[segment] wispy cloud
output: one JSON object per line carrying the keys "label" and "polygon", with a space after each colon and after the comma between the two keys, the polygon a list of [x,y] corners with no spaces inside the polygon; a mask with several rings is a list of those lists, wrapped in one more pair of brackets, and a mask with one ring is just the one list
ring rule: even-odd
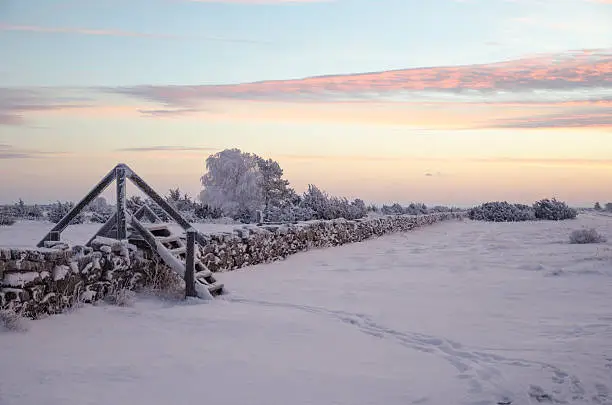
{"label": "wispy cloud", "polygon": [[68,97],[57,95],[52,91],[43,89],[5,88],[0,88],[0,125],[22,125],[26,123],[24,115],[29,112],[60,110],[84,108],[91,107],[87,102],[88,98]]}
{"label": "wispy cloud", "polygon": [[54,34],[71,34],[95,36],[103,36],[137,38],[154,39],[179,40],[189,40],[212,41],[251,44],[270,44],[270,42],[236,38],[226,38],[194,35],[192,36],[169,34],[149,33],[111,29],[77,28],[79,27],[46,27],[34,25],[19,25],[0,23],[0,31],[15,31],[35,33]]}
{"label": "wispy cloud", "polygon": [[[363,155],[275,155],[274,158],[289,160],[310,161],[329,161],[360,162],[409,162],[436,163],[472,163],[495,164],[547,165],[572,166],[595,165],[601,165],[612,166],[612,159],[570,158],[553,158],[539,157],[527,158],[507,157],[503,156],[497,157],[493,156],[489,157],[443,157],[425,156],[405,155],[401,156]],[[441,172],[426,172],[424,176],[442,176]]]}
{"label": "wispy cloud", "polygon": [[55,157],[65,156],[70,154],[66,152],[50,151],[44,151],[32,149],[28,149],[16,148],[11,145],[5,144],[0,144],[0,160],[17,159],[37,159]]}
{"label": "wispy cloud", "polygon": [[174,118],[183,116],[204,111],[204,109],[188,108],[176,108],[172,109],[139,109],[138,111],[144,116],[159,118]]}
{"label": "wispy cloud", "polygon": [[204,101],[218,99],[293,101],[321,101],[374,100],[404,101],[413,99],[419,93],[427,93],[438,97],[444,94],[483,94],[494,95],[499,92],[568,91],[575,90],[612,88],[612,49],[584,50],[551,55],[543,55],[506,62],[478,65],[420,68],[371,73],[323,76],[292,80],[267,81],[230,85],[191,85],[157,86],[150,85],[114,88],[109,90],[170,106],[193,107]]}
{"label": "wispy cloud", "polygon": [[221,148],[201,147],[179,146],[171,146],[164,145],[160,146],[138,147],[132,147],[116,149],[116,151],[121,152],[184,152],[219,151]]}
{"label": "wispy cloud", "polygon": [[604,109],[595,109],[584,111],[579,109],[562,113],[558,113],[545,115],[536,115],[510,119],[500,120],[494,124],[489,123],[488,127],[525,129],[534,128],[612,128],[612,108],[606,108]]}

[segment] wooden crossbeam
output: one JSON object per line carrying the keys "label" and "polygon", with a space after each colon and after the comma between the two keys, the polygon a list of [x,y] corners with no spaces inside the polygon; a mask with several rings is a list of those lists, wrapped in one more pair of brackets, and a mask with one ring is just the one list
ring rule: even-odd
{"label": "wooden crossbeam", "polygon": [[105,190],[115,178],[115,167],[78,203],[78,204],[59,221],[37,245],[39,247],[44,247],[45,241],[52,241],[59,240],[59,235],[81,211]]}
{"label": "wooden crossbeam", "polygon": [[148,205],[144,204],[133,214],[136,219],[140,220],[145,216],[147,216],[150,221],[154,223],[160,222],[164,222],[162,220]]}

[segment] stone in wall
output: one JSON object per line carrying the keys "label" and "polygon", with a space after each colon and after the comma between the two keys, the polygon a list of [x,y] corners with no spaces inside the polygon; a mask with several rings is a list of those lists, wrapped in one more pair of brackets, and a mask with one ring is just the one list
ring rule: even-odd
{"label": "stone in wall", "polygon": [[205,246],[200,246],[198,254],[201,261],[213,272],[228,271],[251,265],[281,260],[293,254],[315,248],[335,246],[361,241],[391,233],[403,232],[442,221],[464,218],[465,214],[461,212],[449,212],[415,216],[405,215],[385,216],[355,220],[340,219],[327,221],[311,221],[295,224],[267,225],[237,229],[232,233],[219,233],[205,236],[208,242]]}
{"label": "stone in wall", "polygon": [[62,312],[78,303],[85,302],[94,302],[103,298],[108,294],[118,289],[136,289],[151,282],[151,277],[158,270],[158,266],[166,266],[157,260],[145,259],[143,254],[132,245],[107,238],[97,238],[90,247],[77,246],[70,248],[64,244],[58,244],[52,248],[10,249],[4,248],[0,249],[0,309],[11,309],[26,317],[35,318]]}

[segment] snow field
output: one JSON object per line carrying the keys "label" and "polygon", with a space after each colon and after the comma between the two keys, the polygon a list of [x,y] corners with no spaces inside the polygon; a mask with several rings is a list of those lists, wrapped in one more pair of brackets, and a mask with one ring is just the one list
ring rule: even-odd
{"label": "snow field", "polygon": [[350,405],[373,404],[495,404],[501,401],[524,404],[549,401],[574,404],[612,404],[612,243],[573,246],[567,242],[571,230],[591,226],[610,239],[612,235],[612,217],[582,215],[575,221],[510,223],[449,222],[355,244],[296,254],[286,260],[217,275],[231,292],[223,298],[205,302],[169,303],[140,297],[131,309],[111,306],[84,307],[69,313],[31,322],[28,333],[0,333],[0,405],[51,404],[154,404],[205,402],[220,404],[286,405],[327,404]]}

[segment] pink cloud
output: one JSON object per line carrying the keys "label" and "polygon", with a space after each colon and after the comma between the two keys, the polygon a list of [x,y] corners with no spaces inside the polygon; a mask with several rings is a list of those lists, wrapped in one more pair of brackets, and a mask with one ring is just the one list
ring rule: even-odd
{"label": "pink cloud", "polygon": [[139,86],[110,89],[116,92],[172,106],[191,107],[208,100],[230,99],[247,100],[306,101],[382,100],[389,97],[405,101],[416,94],[425,92],[441,94],[463,94],[470,92],[481,94],[491,94],[499,91],[512,92],[527,92],[535,90],[563,91],[608,88],[612,88],[612,49],[574,51],[561,54],[542,55],[505,62],[475,65],[431,67],[356,74],[322,76],[291,80],[278,80],[228,85],[209,85]]}

